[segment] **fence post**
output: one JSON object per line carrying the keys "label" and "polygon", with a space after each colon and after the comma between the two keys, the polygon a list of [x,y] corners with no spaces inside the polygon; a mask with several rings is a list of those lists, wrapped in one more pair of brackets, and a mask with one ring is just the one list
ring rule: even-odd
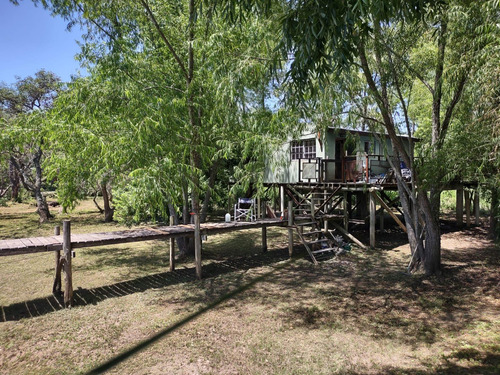
{"label": "fence post", "polygon": [[[170,237],[169,242],[169,268],[170,271],[174,271],[175,269],[175,239]],[[174,216],[170,216],[170,223],[169,221],[170,226],[173,226],[174,224]]]}
{"label": "fence post", "polygon": [[[54,250],[55,258],[55,273],[53,287],[53,294],[56,294],[61,292],[61,285],[62,287],[61,278],[61,273],[60,250],[56,250],[55,252]],[[55,226],[54,231],[54,235],[59,237],[60,233],[60,228],[59,226]]]}
{"label": "fence post", "polygon": [[64,303],[67,308],[73,305],[73,297],[72,274],[72,259],[71,236],[71,227],[70,220],[63,220],[63,242],[64,264],[65,280]]}

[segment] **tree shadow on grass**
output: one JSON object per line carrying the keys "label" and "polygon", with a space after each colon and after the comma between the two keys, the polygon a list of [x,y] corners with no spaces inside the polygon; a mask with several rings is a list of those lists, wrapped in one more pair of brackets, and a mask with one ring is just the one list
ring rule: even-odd
{"label": "tree shadow on grass", "polygon": [[[100,287],[88,289],[79,288],[74,291],[74,307],[96,304],[110,298],[119,297],[135,293],[143,292],[150,289],[167,287],[168,286],[191,282],[196,280],[195,268],[191,267],[168,272],[159,273]],[[203,266],[203,278],[211,278],[228,273],[266,266],[288,259],[287,249],[280,249],[261,254],[227,260],[222,262],[215,262]],[[13,321],[40,316],[63,309],[63,297],[59,295],[53,295],[45,297],[6,306],[0,306],[0,321]]]}

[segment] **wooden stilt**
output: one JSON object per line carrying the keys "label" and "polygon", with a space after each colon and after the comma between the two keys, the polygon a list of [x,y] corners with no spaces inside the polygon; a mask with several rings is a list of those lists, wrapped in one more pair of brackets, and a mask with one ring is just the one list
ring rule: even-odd
{"label": "wooden stilt", "polygon": [[456,221],[458,226],[462,226],[463,224],[463,202],[464,194],[463,187],[461,186],[457,188],[456,193]]}
{"label": "wooden stilt", "polygon": [[328,233],[329,229],[329,226],[328,219],[324,219],[324,230],[323,228],[324,233]]}
{"label": "wooden stilt", "polygon": [[343,193],[343,201],[344,199],[343,208],[343,216],[344,214],[343,220],[344,228],[347,232],[349,229],[349,205],[348,201],[349,197],[348,193],[345,191]]}
{"label": "wooden stilt", "polygon": [[376,194],[376,192],[372,192],[374,198],[378,200],[381,205],[383,211],[384,208],[401,228],[402,228],[405,233],[407,233],[407,230],[405,226],[401,221],[394,213],[390,208],[384,201],[381,197]]}
{"label": "wooden stilt", "polygon": [[[53,287],[53,294],[60,294],[61,292],[62,283],[61,278],[61,254],[60,250],[56,250],[55,252],[54,250],[55,258],[55,273]],[[57,226],[54,229],[54,235],[59,237],[60,233],[60,228],[61,227]]]}
{"label": "wooden stilt", "polygon": [[283,185],[281,185],[280,188],[280,205],[281,217],[285,217],[284,213],[285,209],[285,189]]}
{"label": "wooden stilt", "polygon": [[479,225],[480,209],[480,202],[479,189],[476,189],[474,195],[474,207],[475,221],[475,225]]}
{"label": "wooden stilt", "polygon": [[384,229],[384,209],[382,206],[379,212],[379,227],[380,231],[383,231]]}
{"label": "wooden stilt", "polygon": [[465,190],[464,192],[465,197],[465,201],[466,221],[466,227],[469,228],[471,223],[471,195],[469,190]]}
{"label": "wooden stilt", "polygon": [[[174,271],[175,269],[175,240],[174,238],[170,238],[169,241],[169,269],[170,271]],[[174,216],[170,216],[170,223],[169,221],[170,226],[174,226]]]}
{"label": "wooden stilt", "polygon": [[257,197],[257,204],[256,202],[257,208],[257,214],[256,216],[259,220],[261,217],[261,204],[260,197]]}
{"label": "wooden stilt", "polygon": [[370,239],[370,247],[374,248],[376,244],[375,236],[375,232],[376,214],[375,216],[376,209],[375,196],[373,195],[377,194],[373,191],[370,191],[370,202],[369,206],[370,216],[369,235]]}
{"label": "wooden stilt", "polygon": [[202,265],[201,256],[202,246],[201,242],[200,223],[200,217],[198,212],[196,212],[194,216],[194,231],[195,253],[195,259],[196,275],[198,279],[202,279]]}
{"label": "wooden stilt", "polygon": [[293,202],[289,200],[288,205],[288,238],[289,246],[288,244],[289,250],[289,256],[292,257],[293,253],[293,220],[294,222],[293,213]]}
{"label": "wooden stilt", "polygon": [[73,297],[72,274],[72,259],[71,236],[71,225],[70,220],[63,220],[63,248],[64,264],[65,280],[64,301],[65,307],[71,307],[73,304]]}
{"label": "wooden stilt", "polygon": [[263,252],[267,252],[267,228],[264,224],[262,227],[262,250]]}

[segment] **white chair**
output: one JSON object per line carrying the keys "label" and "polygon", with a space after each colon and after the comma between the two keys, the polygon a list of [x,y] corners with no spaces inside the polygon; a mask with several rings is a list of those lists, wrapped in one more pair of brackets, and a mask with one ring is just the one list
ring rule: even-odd
{"label": "white chair", "polygon": [[245,221],[249,220],[252,221],[256,221],[255,208],[255,200],[251,198],[238,198],[237,202],[234,206],[234,221]]}

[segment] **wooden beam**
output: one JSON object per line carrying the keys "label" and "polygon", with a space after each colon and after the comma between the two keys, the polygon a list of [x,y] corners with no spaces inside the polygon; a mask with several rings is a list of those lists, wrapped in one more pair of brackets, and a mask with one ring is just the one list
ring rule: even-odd
{"label": "wooden beam", "polygon": [[267,247],[267,228],[266,226],[262,226],[262,250],[263,252],[267,252],[268,248]]}
{"label": "wooden beam", "polygon": [[285,188],[282,184],[280,187],[280,207],[281,217],[284,218],[285,204]]}
{"label": "wooden beam", "polygon": [[475,225],[479,225],[481,223],[479,222],[480,216],[480,202],[479,189],[476,189],[474,195],[474,207],[475,221]]}
{"label": "wooden beam", "polygon": [[289,256],[292,257],[293,253],[293,202],[289,200],[288,205],[288,238]]}
{"label": "wooden beam", "polygon": [[346,231],[346,233],[349,229],[349,210],[348,212],[349,206],[348,198],[349,196],[348,194],[345,190],[343,193],[343,198],[344,202],[343,207],[343,214],[344,216],[343,220],[344,228]]}
{"label": "wooden beam", "polygon": [[195,259],[196,275],[199,280],[202,278],[202,263],[201,256],[202,246],[201,242],[200,223],[200,217],[198,212],[196,212],[194,216],[194,232],[195,254]]}
{"label": "wooden beam", "polygon": [[376,194],[372,191],[371,190],[369,195],[370,197],[369,209],[370,213],[369,235],[370,241],[370,247],[375,248],[376,243],[375,236],[375,230],[376,214],[375,216],[376,207],[374,194]]}
{"label": "wooden beam", "polygon": [[[169,269],[170,271],[174,271],[175,269],[175,240],[174,238],[170,238],[169,241]],[[174,216],[170,216],[170,223],[169,221],[170,226],[173,226],[174,224]]]}
{"label": "wooden beam", "polygon": [[344,230],[344,228],[333,221],[332,220],[332,225],[338,230],[345,236],[356,244],[363,249],[367,249],[367,247],[360,241],[351,234],[348,232]]}
{"label": "wooden beam", "polygon": [[456,221],[458,226],[462,226],[463,224],[463,203],[464,195],[463,186],[459,186],[456,190]]}
{"label": "wooden beam", "polygon": [[372,192],[372,193],[376,199],[380,202],[381,206],[387,211],[396,222],[404,231],[406,234],[407,232],[407,230],[405,226],[401,221],[387,205],[383,200],[383,199],[376,194],[376,192]]}
{"label": "wooden beam", "polygon": [[69,307],[73,306],[73,297],[72,274],[72,258],[71,235],[71,225],[70,220],[63,220],[63,250],[64,262],[65,282],[64,299],[64,303],[65,307]]}

